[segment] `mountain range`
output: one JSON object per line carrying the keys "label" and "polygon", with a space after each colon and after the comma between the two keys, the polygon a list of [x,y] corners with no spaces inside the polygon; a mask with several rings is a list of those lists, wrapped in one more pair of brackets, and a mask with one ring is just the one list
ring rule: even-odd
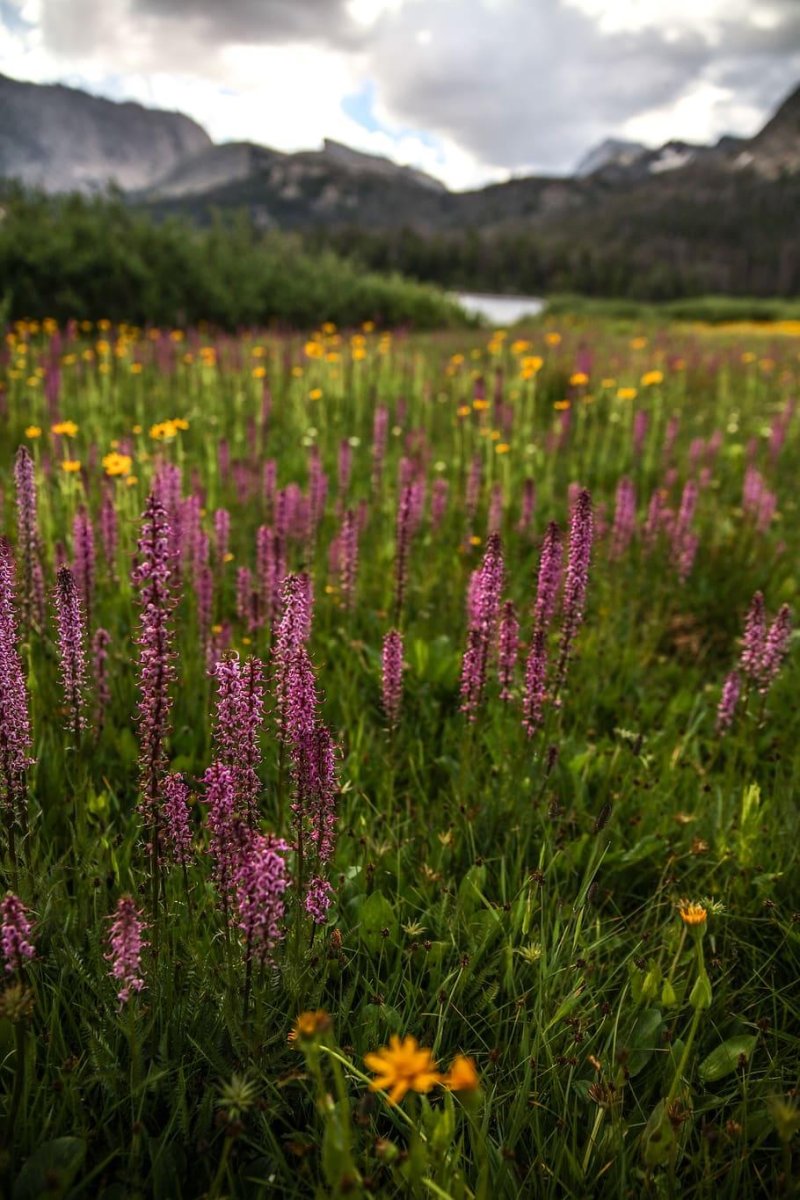
{"label": "mountain range", "polygon": [[[686,289],[786,294],[800,289],[800,88],[793,91],[754,138],[724,137],[712,146],[673,140],[656,149],[612,138],[595,149],[566,177],[528,176],[464,192],[450,192],[441,182],[417,170],[326,140],[322,149],[288,154],[249,142],[214,144],[204,129],[185,115],[105,100],[63,85],[35,85],[0,76],[0,177],[54,193],[99,191],[113,183],[130,203],[159,217],[177,214],[203,224],[228,211],[245,211],[258,229],[293,229],[359,253],[373,266],[394,266],[452,285],[506,288],[556,285],[619,292],[622,272],[645,268],[648,280],[657,273],[667,294]],[[492,263],[492,271],[481,268],[481,255]]]}

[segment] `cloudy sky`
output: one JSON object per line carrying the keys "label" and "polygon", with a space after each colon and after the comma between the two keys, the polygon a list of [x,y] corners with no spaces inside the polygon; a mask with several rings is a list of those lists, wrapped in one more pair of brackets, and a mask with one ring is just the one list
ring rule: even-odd
{"label": "cloudy sky", "polygon": [[726,132],[752,134],[783,96],[800,82],[800,0],[0,0],[0,71],[24,80],[66,82],[114,99],[131,99],[192,114],[218,141],[250,139],[285,150],[317,147],[326,136],[424,168],[457,189],[528,172],[565,173],[594,145],[610,134],[656,144],[672,136],[705,141]]}

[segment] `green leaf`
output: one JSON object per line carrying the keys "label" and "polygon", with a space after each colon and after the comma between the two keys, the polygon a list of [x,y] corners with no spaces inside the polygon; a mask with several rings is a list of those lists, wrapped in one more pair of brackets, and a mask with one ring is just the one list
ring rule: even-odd
{"label": "green leaf", "polygon": [[[384,942],[395,940],[398,929],[398,922],[392,904],[379,892],[374,892],[364,902],[360,909],[360,936],[365,945],[372,951],[378,951]],[[388,935],[384,934],[388,929]]]}
{"label": "green leaf", "polygon": [[646,1066],[659,1044],[658,1034],[662,1024],[662,1014],[660,1009],[653,1007],[646,1010],[639,1015],[632,1029],[627,1045],[629,1056],[626,1066],[630,1077],[635,1076]]}
{"label": "green leaf", "polygon": [[86,1151],[86,1144],[82,1139],[74,1137],[61,1137],[42,1144],[28,1159],[17,1176],[13,1189],[13,1200],[57,1200],[65,1194],[81,1167]]}
{"label": "green leaf", "polygon": [[698,1071],[699,1077],[703,1083],[713,1083],[734,1072],[738,1067],[741,1056],[749,1060],[755,1047],[757,1039],[755,1035],[739,1035],[728,1039],[708,1055],[699,1066]]}

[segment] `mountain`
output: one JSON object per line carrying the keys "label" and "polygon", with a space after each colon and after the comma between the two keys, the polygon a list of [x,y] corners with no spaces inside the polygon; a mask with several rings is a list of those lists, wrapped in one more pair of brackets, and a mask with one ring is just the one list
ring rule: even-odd
{"label": "mountain", "polygon": [[643,143],[613,138],[607,138],[584,155],[575,169],[575,175],[580,178],[588,176],[599,170],[611,167],[627,168],[634,164],[644,155],[648,153],[648,149]]}
{"label": "mountain", "polygon": [[0,176],[16,177],[50,191],[97,189],[111,179],[125,192],[126,203],[155,217],[178,216],[202,225],[235,212],[246,213],[254,229],[298,230],[313,245],[331,245],[380,270],[394,269],[455,288],[538,293],[539,289],[664,299],[713,291],[747,295],[794,295],[800,293],[800,88],[790,95],[758,134],[748,139],[726,136],[712,146],[675,140],[655,149],[611,138],[586,156],[572,177],[524,177],[456,194],[422,172],[329,140],[318,150],[284,153],[248,142],[215,145],[200,127],[185,117],[97,99],[68,88],[25,85],[0,77]]}
{"label": "mountain", "polygon": [[212,146],[211,138],[198,124],[183,114],[148,109],[138,104],[112,102],[63,85],[38,85],[22,82],[0,75],[0,175],[52,192],[98,190],[113,182],[123,190],[144,189],[182,161]]}
{"label": "mountain", "polygon": [[741,168],[750,168],[769,179],[776,179],[782,174],[793,174],[800,171],[800,87],[791,93],[764,127],[754,138],[742,146],[735,164]]}

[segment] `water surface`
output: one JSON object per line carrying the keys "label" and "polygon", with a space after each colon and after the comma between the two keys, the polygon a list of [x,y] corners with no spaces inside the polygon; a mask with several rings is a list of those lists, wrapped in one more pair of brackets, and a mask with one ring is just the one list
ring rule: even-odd
{"label": "water surface", "polygon": [[456,294],[456,298],[468,313],[484,317],[491,324],[497,326],[510,325],[525,317],[538,315],[543,310],[545,301],[537,297],[515,296],[461,292]]}

